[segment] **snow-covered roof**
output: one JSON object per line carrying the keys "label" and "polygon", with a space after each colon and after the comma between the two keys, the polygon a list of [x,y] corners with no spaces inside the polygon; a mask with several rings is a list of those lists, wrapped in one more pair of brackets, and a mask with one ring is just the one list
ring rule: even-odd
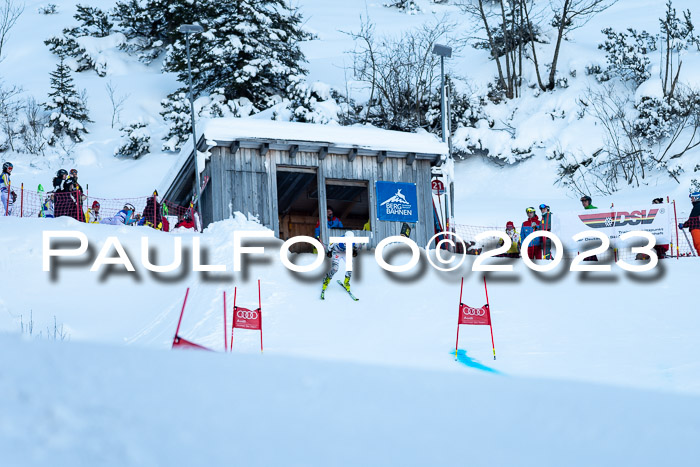
{"label": "snow-covered roof", "polygon": [[[307,146],[306,150],[314,151],[323,146],[328,147],[330,153],[346,153],[355,148],[361,153],[377,154],[384,151],[402,156],[413,154],[418,158],[436,160],[440,164],[448,152],[448,145],[431,133],[413,133],[385,130],[369,126],[350,126],[328,125],[245,118],[220,118],[207,120],[200,122],[204,128],[203,135],[199,137],[198,147],[199,151],[205,151],[204,146],[229,146],[235,141],[242,142],[241,146],[257,147],[268,142],[273,149],[275,145],[292,145]],[[191,139],[181,148],[177,161],[165,176],[159,185],[159,193],[166,193],[183,170],[194,170],[185,166],[193,166],[192,157],[193,147]],[[200,172],[204,170],[204,157],[200,152],[199,168]]]}
{"label": "snow-covered roof", "polygon": [[441,155],[448,153],[448,146],[431,133],[413,133],[385,130],[367,126],[350,126],[328,125],[255,119],[223,118],[210,120],[206,123],[204,134],[207,141],[228,142],[240,140],[270,140],[313,143],[335,147],[342,147],[402,153],[411,153]]}

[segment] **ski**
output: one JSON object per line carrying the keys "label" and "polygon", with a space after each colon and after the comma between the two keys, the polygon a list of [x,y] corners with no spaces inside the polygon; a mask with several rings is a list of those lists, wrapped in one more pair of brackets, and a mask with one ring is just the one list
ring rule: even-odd
{"label": "ski", "polygon": [[354,301],[358,301],[360,299],[356,297],[345,287],[345,285],[339,280],[337,280],[337,282],[348,294]]}
{"label": "ski", "polygon": [[320,297],[321,300],[324,300],[325,298],[325,290],[326,289],[322,290]]}

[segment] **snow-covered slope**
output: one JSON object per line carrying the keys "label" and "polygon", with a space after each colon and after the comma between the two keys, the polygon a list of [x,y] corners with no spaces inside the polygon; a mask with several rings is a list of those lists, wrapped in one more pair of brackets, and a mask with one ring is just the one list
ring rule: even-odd
{"label": "snow-covered slope", "polygon": [[596,465],[694,465],[700,433],[698,398],[584,384],[486,375],[442,372],[270,356],[235,356],[185,352],[163,352],[80,344],[25,343],[3,335],[0,340],[0,366],[0,447],[4,465],[109,466],[217,465],[228,464],[252,466],[287,465],[381,466],[392,465],[513,465],[530,466],[553,465],[583,466]]}

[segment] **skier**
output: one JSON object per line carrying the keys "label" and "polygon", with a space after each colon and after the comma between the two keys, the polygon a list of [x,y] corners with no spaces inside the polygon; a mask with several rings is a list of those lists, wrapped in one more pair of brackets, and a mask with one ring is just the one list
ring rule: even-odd
{"label": "skier", "polygon": [[[542,217],[541,224],[541,230],[551,232],[552,228],[552,214],[550,210],[550,207],[545,204],[541,204],[539,207],[541,212]],[[543,237],[542,240],[542,259],[552,259],[551,254],[551,240]]]}
{"label": "skier", "polygon": [[[509,250],[504,254],[498,256],[516,258],[520,256],[519,247],[519,237],[514,225],[513,221],[508,221],[506,225],[506,234],[510,237],[511,241],[511,246]],[[501,238],[499,241],[499,246],[503,245],[503,241]]]}
{"label": "skier", "polygon": [[589,195],[584,195],[580,200],[584,209],[588,210],[591,209],[598,209],[598,208],[592,205],[592,199]]}
{"label": "skier", "polygon": [[0,212],[4,216],[11,215],[13,203],[16,201],[17,196],[15,192],[11,190],[11,182],[10,178],[13,168],[13,164],[9,162],[5,162],[2,167],[2,173],[0,177],[1,182],[0,191],[0,201],[2,205]]}
{"label": "skier", "polygon": [[697,253],[700,257],[700,191],[689,194],[693,206],[692,210],[687,221],[683,223],[679,223],[678,227],[681,229],[688,228],[690,231],[693,243]]}
{"label": "skier", "polygon": [[101,219],[100,210],[100,204],[97,200],[93,200],[92,207],[87,209],[86,216],[85,214],[86,223],[100,223]]}
{"label": "skier", "polygon": [[[331,258],[331,269],[326,275],[324,279],[322,288],[321,299],[324,299],[326,289],[332,278],[338,270],[341,260],[346,262],[347,247],[345,243],[331,243],[327,252],[327,256]],[[344,283],[338,281],[353,298],[355,299],[350,290],[350,281],[352,273],[349,270],[345,275]],[[358,245],[353,244],[352,251],[353,258],[356,257],[358,253]],[[354,237],[354,233],[351,231],[346,231],[345,236],[349,241]]]}
{"label": "skier", "polygon": [[117,225],[123,224],[124,225],[131,225],[134,221],[132,218],[135,209],[133,205],[129,203],[126,203],[123,208],[114,216],[109,218],[105,218],[100,221],[100,224]]}
{"label": "skier", "polygon": [[[521,226],[520,239],[520,248],[525,238],[540,228],[540,221],[533,206],[529,207],[525,210],[528,218]],[[541,237],[537,237],[530,242],[527,250],[527,254],[530,259],[541,259]]]}

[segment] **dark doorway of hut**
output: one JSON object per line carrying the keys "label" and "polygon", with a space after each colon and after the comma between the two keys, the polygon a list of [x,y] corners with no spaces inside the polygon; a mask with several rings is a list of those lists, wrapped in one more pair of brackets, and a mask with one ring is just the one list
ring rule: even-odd
{"label": "dark doorway of hut", "polygon": [[[277,190],[279,225],[279,238],[283,240],[302,235],[311,237],[315,237],[315,230],[319,217],[318,188],[316,168],[277,166]],[[298,243],[289,250],[298,253],[312,252],[312,245],[303,243]]]}

